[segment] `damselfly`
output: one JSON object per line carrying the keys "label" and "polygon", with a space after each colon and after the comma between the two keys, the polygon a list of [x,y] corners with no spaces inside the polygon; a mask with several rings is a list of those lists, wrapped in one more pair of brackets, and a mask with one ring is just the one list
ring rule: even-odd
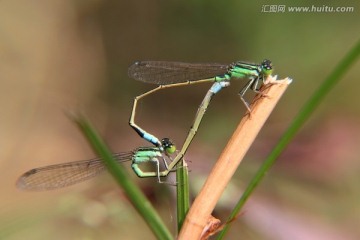
{"label": "damselfly", "polygon": [[[100,158],[94,158],[94,159],[78,161],[46,166],[33,169],[26,172],[20,176],[17,182],[17,187],[21,189],[30,190],[48,190],[60,188],[72,185],[84,181],[93,177],[107,169]],[[153,176],[153,172],[148,173],[140,169],[139,164],[150,162],[155,163],[157,171],[158,180],[160,183],[160,162],[162,160],[167,170],[169,164],[172,160],[170,155],[176,151],[176,147],[174,145],[167,137],[161,140],[163,148],[155,147],[139,147],[132,151],[128,152],[115,153],[113,156],[119,163],[127,161],[132,161],[132,168],[138,177],[148,177]]]}
{"label": "damselfly", "polygon": [[212,97],[224,88],[230,86],[230,79],[241,79],[245,78],[249,79],[247,83],[239,93],[241,99],[250,113],[251,111],[249,105],[243,97],[249,88],[259,94],[259,82],[263,83],[268,76],[272,74],[273,68],[270,60],[263,60],[262,64],[253,64],[242,62],[235,62],[231,64],[195,63],[172,62],[162,61],[142,61],[136,62],[128,68],[128,76],[142,82],[157,84],[158,87],[145,93],[135,97],[129,123],[132,128],[143,138],[161,149],[164,147],[158,138],[143,129],[135,123],[135,116],[138,101],[143,98],[161,89],[176,87],[207,82],[214,82],[208,91],[199,107],[192,125],[181,149],[166,170],[159,173],[153,172],[152,176],[167,176],[170,172],[183,157],[195,135]]}

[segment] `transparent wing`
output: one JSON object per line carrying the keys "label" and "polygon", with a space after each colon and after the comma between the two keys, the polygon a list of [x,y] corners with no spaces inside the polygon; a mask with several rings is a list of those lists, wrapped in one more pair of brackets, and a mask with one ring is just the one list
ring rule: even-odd
{"label": "transparent wing", "polygon": [[[17,187],[21,189],[30,190],[36,190],[40,191],[60,188],[75,184],[91,178],[104,171],[105,167],[100,158],[94,158],[96,159],[85,160],[66,163],[47,166],[33,169],[26,172],[20,176],[17,182]],[[117,160],[118,162],[122,162],[131,160],[133,153],[131,152],[127,152],[125,153],[117,153],[113,155]]]}
{"label": "transparent wing", "polygon": [[209,63],[187,63],[179,62],[157,61],[140,61],[135,63],[129,67],[128,72],[129,77],[139,81],[161,85],[184,82],[189,81],[193,81],[212,78],[218,75],[223,75],[228,71],[229,65],[225,64]]}

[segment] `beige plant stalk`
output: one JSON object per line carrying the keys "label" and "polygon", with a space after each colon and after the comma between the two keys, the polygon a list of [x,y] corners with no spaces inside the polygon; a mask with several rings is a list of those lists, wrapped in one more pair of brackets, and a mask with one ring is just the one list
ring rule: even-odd
{"label": "beige plant stalk", "polygon": [[207,227],[207,223],[215,206],[234,173],[237,169],[243,158],[258,134],[264,123],[287,88],[291,81],[290,79],[277,80],[273,77],[269,77],[261,90],[262,96],[257,97],[251,105],[252,113],[244,116],[215,165],[196,199],[195,200],[188,213],[178,238],[182,240],[200,239],[203,229]]}

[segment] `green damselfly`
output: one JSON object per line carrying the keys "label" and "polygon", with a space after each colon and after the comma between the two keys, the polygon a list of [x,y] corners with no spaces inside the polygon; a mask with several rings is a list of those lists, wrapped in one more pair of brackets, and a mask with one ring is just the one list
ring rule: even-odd
{"label": "green damselfly", "polygon": [[[41,167],[30,170],[21,175],[17,181],[17,187],[21,189],[39,191],[56,189],[72,185],[84,181],[93,177],[107,169],[100,158],[94,158],[94,159],[70,162]],[[132,168],[138,177],[150,177],[147,172],[142,171],[139,166],[140,164],[148,162],[155,163],[157,171],[158,180],[161,184],[160,177],[160,161],[162,161],[167,169],[168,165],[172,160],[170,155],[176,151],[176,148],[169,138],[163,138],[160,143],[164,146],[164,150],[157,147],[139,147],[132,151],[112,154],[113,156],[119,163],[127,161],[132,161]],[[151,171],[151,176],[153,175]]]}
{"label": "green damselfly", "polygon": [[[201,63],[189,63],[161,61],[139,61],[130,66],[128,70],[129,77],[142,82],[160,85],[158,87],[145,93],[135,97],[129,123],[132,128],[143,138],[161,149],[163,146],[157,137],[143,129],[135,123],[135,116],[138,101],[143,98],[161,89],[176,87],[207,82],[213,82],[213,84],[206,94],[197,111],[194,121],[181,149],[166,170],[160,172],[160,176],[167,176],[169,173],[184,156],[197,131],[202,119],[211,100],[214,95],[224,88],[230,86],[230,79],[238,79],[249,78],[247,84],[243,87],[239,93],[241,99],[249,112],[251,112],[250,107],[244,98],[245,94],[249,88],[259,94],[259,82],[263,83],[268,76],[272,74],[273,68],[270,60],[264,59],[261,64],[252,64],[238,61],[231,64]],[[149,173],[147,174],[159,177],[159,172]]]}

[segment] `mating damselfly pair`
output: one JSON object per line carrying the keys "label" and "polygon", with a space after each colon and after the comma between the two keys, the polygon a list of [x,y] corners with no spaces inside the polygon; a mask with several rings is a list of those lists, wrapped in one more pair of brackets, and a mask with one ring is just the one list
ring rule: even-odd
{"label": "mating damselfly pair", "polygon": [[[230,86],[230,79],[241,79],[246,78],[249,80],[239,93],[240,97],[248,111],[251,111],[248,103],[244,98],[245,93],[250,89],[259,94],[259,87],[272,72],[273,68],[270,60],[265,60],[260,64],[253,64],[242,62],[235,62],[231,64],[197,63],[167,62],[169,61],[144,61],[136,62],[129,67],[128,74],[133,79],[147,83],[157,84],[158,87],[145,93],[135,97],[129,123],[132,128],[143,138],[154,145],[150,147],[141,147],[129,152],[117,153],[113,154],[114,158],[119,162],[132,161],[132,167],[136,175],[140,177],[157,177],[159,182],[161,182],[161,178],[166,176],[175,169],[177,164],[182,160],[194,137],[211,100],[214,95],[224,88]],[[143,98],[159,90],[169,88],[201,83],[213,82],[202,101],[198,109],[193,123],[185,140],[181,149],[177,151],[175,146],[168,137],[161,140],[143,129],[135,123],[135,116],[138,101]],[[22,189],[35,190],[46,190],[59,188],[71,185],[89,179],[106,169],[100,158],[78,161],[53,165],[33,169],[26,172],[18,179],[17,186]],[[141,170],[139,165],[148,162],[153,162],[156,166],[156,171],[150,172]],[[165,170],[160,171],[160,162],[164,162]]]}

